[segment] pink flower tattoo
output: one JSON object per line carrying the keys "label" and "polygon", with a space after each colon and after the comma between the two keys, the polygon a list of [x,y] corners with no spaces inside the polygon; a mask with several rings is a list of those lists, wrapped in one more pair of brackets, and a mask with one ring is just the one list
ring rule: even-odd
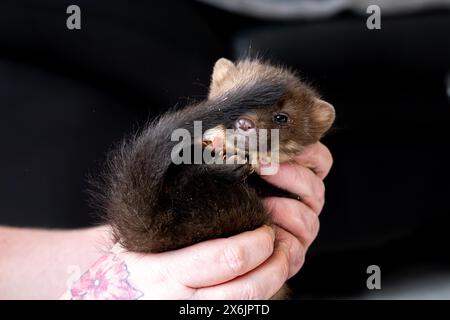
{"label": "pink flower tattoo", "polygon": [[74,285],[71,290],[71,295],[73,300],[132,300],[137,299],[143,296],[142,292],[132,287],[128,282],[129,272],[124,261],[117,259],[113,253],[102,257],[87,271],[86,271]]}

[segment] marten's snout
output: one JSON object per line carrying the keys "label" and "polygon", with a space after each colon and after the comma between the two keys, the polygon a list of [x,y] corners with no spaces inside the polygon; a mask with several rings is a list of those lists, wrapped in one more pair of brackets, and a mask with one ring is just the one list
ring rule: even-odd
{"label": "marten's snout", "polygon": [[245,132],[252,130],[250,129],[255,129],[255,123],[251,119],[245,118],[240,118],[236,120],[234,124],[235,128],[235,129],[244,131]]}

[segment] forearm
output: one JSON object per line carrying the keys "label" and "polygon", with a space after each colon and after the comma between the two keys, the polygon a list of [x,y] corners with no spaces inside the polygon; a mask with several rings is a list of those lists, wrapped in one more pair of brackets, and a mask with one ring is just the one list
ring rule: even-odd
{"label": "forearm", "polygon": [[76,274],[83,272],[108,249],[110,240],[108,231],[106,227],[99,227],[67,231],[63,230],[46,230],[4,227],[0,227],[0,299],[57,299],[66,289],[66,283],[73,277],[80,276]]}

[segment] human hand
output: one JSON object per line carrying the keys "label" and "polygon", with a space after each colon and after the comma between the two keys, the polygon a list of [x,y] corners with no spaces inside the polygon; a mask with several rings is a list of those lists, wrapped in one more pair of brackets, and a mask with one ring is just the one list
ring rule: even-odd
{"label": "human hand", "polygon": [[317,143],[306,148],[303,153],[296,158],[297,165],[282,164],[278,173],[272,176],[263,176],[267,181],[300,196],[302,201],[274,197],[265,199],[265,203],[271,212],[273,220],[276,225],[276,234],[271,227],[266,226],[228,238],[211,240],[178,250],[155,254],[140,254],[128,252],[116,245],[111,252],[100,259],[66,292],[62,298],[71,299],[264,299],[271,298],[281,287],[287,279],[299,271],[303,263],[307,249],[315,238],[319,228],[318,216],[324,204],[324,185],[322,180],[328,173],[332,164],[331,154],[323,144]]}
{"label": "human hand", "polygon": [[277,197],[270,197],[265,199],[265,205],[270,210],[273,221],[278,227],[276,236],[277,242],[283,243],[288,249],[289,277],[291,277],[299,271],[303,264],[307,250],[316,237],[319,230],[319,215],[324,205],[325,187],[323,181],[331,168],[333,160],[330,152],[327,147],[320,143],[316,143],[305,148],[303,152],[295,158],[297,164],[281,164],[278,171],[275,175],[262,175],[261,177],[271,184],[288,191],[299,196],[301,200]]}
{"label": "human hand", "polygon": [[282,244],[274,247],[275,231],[270,227],[264,226],[252,231],[246,232],[229,238],[210,240],[183,249],[157,254],[141,254],[128,252],[116,244],[111,252],[101,258],[63,295],[62,299],[267,299],[273,296],[285,282],[288,276],[288,248]]}

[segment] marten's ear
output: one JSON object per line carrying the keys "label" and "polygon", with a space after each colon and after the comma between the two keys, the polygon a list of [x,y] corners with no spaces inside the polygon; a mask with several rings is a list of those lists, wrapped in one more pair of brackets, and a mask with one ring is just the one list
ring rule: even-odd
{"label": "marten's ear", "polygon": [[335,110],[333,106],[329,103],[325,101],[320,99],[316,99],[312,110],[311,121],[309,128],[311,132],[309,132],[311,136],[318,140],[330,129],[335,119]]}
{"label": "marten's ear", "polygon": [[223,92],[223,89],[227,87],[226,83],[228,78],[230,80],[230,75],[237,69],[233,62],[225,58],[221,58],[217,60],[214,66],[211,82],[209,93],[209,97],[210,99],[219,95]]}

